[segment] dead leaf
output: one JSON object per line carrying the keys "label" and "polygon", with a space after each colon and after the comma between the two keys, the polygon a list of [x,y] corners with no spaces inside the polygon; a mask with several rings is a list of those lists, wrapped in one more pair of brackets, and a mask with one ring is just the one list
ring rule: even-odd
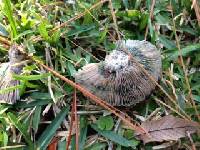
{"label": "dead leaf", "polygon": [[182,119],[183,118],[178,118],[171,115],[168,115],[158,120],[148,121],[142,123],[141,126],[148,134],[144,133],[142,134],[136,131],[135,133],[136,137],[143,141],[144,143],[153,142],[157,141],[158,142],[166,141],[177,140],[183,137],[186,137],[188,132],[191,134],[197,132],[198,129],[199,131],[199,124],[195,122]]}

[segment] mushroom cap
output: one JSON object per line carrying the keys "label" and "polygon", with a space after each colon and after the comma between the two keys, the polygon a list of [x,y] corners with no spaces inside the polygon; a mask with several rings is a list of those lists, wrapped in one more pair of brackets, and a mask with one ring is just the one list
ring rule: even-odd
{"label": "mushroom cap", "polygon": [[13,44],[10,48],[8,52],[9,58],[9,62],[14,63],[16,63],[22,61],[25,57],[24,53],[23,55],[22,52],[19,51],[17,45],[15,44]]}
{"label": "mushroom cap", "polygon": [[116,41],[116,49],[112,51],[109,55],[106,56],[105,61],[98,63],[92,63],[85,66],[75,74],[75,78],[76,82],[83,86],[91,92],[112,105],[117,106],[127,106],[134,105],[141,101],[145,100],[146,96],[149,96],[155,87],[155,85],[138,65],[138,64],[134,62],[129,59],[129,55],[123,50],[124,48],[130,52],[133,56],[147,71],[156,81],[160,78],[161,70],[161,57],[160,53],[155,46],[150,43],[146,41],[130,40],[125,41]]}

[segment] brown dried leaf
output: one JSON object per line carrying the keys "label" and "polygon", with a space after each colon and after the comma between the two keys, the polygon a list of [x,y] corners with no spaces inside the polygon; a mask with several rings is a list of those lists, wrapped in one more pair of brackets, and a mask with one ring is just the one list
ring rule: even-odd
{"label": "brown dried leaf", "polygon": [[199,131],[199,124],[195,122],[182,119],[183,118],[178,118],[171,115],[168,115],[158,120],[148,121],[142,123],[141,126],[148,134],[142,134],[137,132],[135,133],[136,137],[143,141],[144,143],[153,142],[157,141],[157,142],[174,140],[178,140],[179,138],[186,137],[188,132],[191,134],[197,132],[198,129]]}

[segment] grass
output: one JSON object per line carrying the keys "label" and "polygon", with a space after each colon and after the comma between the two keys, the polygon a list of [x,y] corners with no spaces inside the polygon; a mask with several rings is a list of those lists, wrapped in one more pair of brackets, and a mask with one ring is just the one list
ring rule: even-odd
{"label": "grass", "polygon": [[[100,1],[96,0],[89,1],[85,0],[79,0],[74,3],[70,3],[70,1],[57,1],[43,0],[37,3],[33,0],[18,1],[2,0],[0,4],[0,60],[2,63],[8,61],[7,51],[11,43],[15,42],[24,46],[22,49],[29,55],[33,61],[27,63],[23,70],[22,75],[15,75],[15,78],[21,81],[21,100],[14,105],[0,104],[0,147],[4,148],[23,149],[45,149],[50,145],[56,144],[59,149],[66,149],[66,145],[70,145],[74,150],[78,141],[79,149],[105,149],[113,147],[117,149],[134,149],[135,147],[147,149],[159,144],[157,143],[152,143],[144,145],[133,137],[133,130],[140,127],[136,124],[145,120],[159,117],[169,114],[177,115],[184,118],[199,122],[200,94],[200,76],[199,72],[200,52],[199,38],[200,34],[200,30],[198,13],[199,9],[199,1],[194,2],[186,0],[179,1],[171,0],[146,0],[123,1],[117,0],[113,1],[109,0]],[[88,63],[97,62],[104,59],[105,55],[115,48],[113,43],[118,39],[130,39],[147,40],[156,45],[161,52],[162,56],[162,62],[163,76],[156,91],[148,99],[148,101],[129,108],[119,108],[122,112],[126,112],[129,116],[124,115],[117,109],[103,102],[80,87],[74,96],[74,87],[75,87],[73,75],[77,70]],[[186,140],[182,138],[180,147],[185,148],[192,145]],[[79,134],[74,135],[74,130],[70,131],[70,121],[76,125],[75,129],[79,130]],[[80,93],[82,92],[91,99],[96,99],[95,104],[89,102],[87,98]],[[192,136],[194,144],[199,142],[199,136]],[[69,142],[68,136],[71,131],[72,135]],[[73,102],[74,97],[77,104]],[[109,110],[113,115],[104,109]]]}

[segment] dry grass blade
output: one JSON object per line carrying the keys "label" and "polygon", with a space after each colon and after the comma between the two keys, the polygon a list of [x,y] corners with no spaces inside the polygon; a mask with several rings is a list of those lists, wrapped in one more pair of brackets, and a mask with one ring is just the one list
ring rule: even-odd
{"label": "dry grass blade", "polygon": [[175,117],[171,115],[167,116],[165,116],[162,118],[158,120],[148,121],[142,123],[141,126],[148,132],[150,136],[146,136],[146,134],[141,134],[136,132],[136,136],[140,139],[145,143],[159,141],[157,142],[166,141],[177,140],[183,137],[187,137],[188,136],[187,133],[188,132],[191,134],[196,132],[199,130],[199,126],[198,123],[192,121],[184,120],[185,119]]}

